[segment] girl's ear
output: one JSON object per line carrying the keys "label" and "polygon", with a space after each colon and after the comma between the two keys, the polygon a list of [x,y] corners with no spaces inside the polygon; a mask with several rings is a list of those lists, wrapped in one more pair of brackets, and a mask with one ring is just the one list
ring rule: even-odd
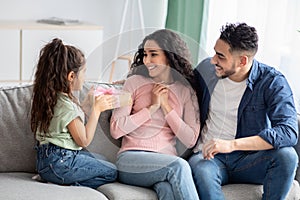
{"label": "girl's ear", "polygon": [[68,80],[71,82],[74,80],[75,76],[75,75],[74,71],[70,71],[72,72],[69,72],[68,76]]}

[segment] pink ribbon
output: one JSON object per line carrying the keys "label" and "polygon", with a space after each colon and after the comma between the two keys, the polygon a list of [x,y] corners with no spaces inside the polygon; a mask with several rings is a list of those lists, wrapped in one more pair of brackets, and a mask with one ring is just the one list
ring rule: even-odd
{"label": "pink ribbon", "polygon": [[102,94],[106,95],[119,94],[119,92],[114,88],[105,88],[98,86],[100,87],[98,87],[94,90],[94,94],[95,96],[104,95]]}

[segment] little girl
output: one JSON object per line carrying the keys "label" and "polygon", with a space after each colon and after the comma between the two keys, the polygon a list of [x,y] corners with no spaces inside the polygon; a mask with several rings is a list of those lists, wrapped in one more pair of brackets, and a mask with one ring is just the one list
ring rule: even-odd
{"label": "little girl", "polygon": [[117,175],[117,171],[114,165],[104,160],[103,156],[92,154],[82,149],[90,144],[94,136],[99,116],[101,112],[112,108],[115,101],[113,95],[100,95],[95,98],[88,121],[84,125],[84,113],[77,100],[72,94],[72,91],[81,90],[85,79],[86,63],[84,55],[81,51],[73,46],[63,44],[62,40],[55,38],[41,50],[34,81],[32,108],[31,111],[31,128],[38,143],[37,152],[37,170],[42,179],[46,181],[62,185],[68,185],[85,186],[97,189],[96,188],[106,183],[115,182]]}

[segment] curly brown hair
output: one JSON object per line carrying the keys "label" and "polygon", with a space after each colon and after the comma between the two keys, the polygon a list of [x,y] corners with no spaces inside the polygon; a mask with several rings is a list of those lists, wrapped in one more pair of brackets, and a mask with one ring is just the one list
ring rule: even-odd
{"label": "curly brown hair", "polygon": [[62,40],[55,38],[41,49],[35,75],[33,91],[31,111],[31,130],[35,133],[38,131],[42,133],[47,134],[49,126],[54,114],[54,108],[57,102],[58,91],[65,93],[72,99],[74,98],[72,94],[70,81],[69,83],[68,78],[68,74],[73,71],[76,75],[80,71],[81,67],[86,63],[84,55],[81,50],[73,46],[63,44]]}
{"label": "curly brown hair", "polygon": [[186,44],[177,33],[167,29],[161,29],[152,33],[144,38],[143,42],[139,45],[138,50],[135,54],[131,68],[129,76],[136,74],[145,76],[149,77],[148,71],[143,62],[144,54],[144,46],[147,40],[151,40],[155,41],[162,50],[163,50],[166,57],[171,68],[174,69],[172,72],[173,79],[181,82],[186,85],[188,80],[191,83],[193,80],[193,70],[191,62],[191,55],[189,50]]}

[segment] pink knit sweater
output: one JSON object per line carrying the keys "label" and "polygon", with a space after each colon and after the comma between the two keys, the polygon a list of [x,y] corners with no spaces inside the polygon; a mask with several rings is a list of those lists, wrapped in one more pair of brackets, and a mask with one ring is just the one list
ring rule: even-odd
{"label": "pink knit sweater", "polygon": [[161,108],[151,115],[147,107],[151,105],[151,93],[154,83],[152,79],[138,75],[134,75],[127,79],[124,85],[123,89],[131,93],[134,105],[125,107],[118,108],[114,110],[111,119],[111,126],[110,128],[112,137],[116,139],[123,137],[120,152],[128,150],[142,150],[162,153],[166,154],[177,155],[175,147],[176,139],[177,137],[186,147],[190,148],[195,144],[199,134],[200,125],[199,118],[199,110],[196,96],[191,87],[187,87],[178,82],[169,85],[169,99],[170,105],[173,109],[165,116]]}

